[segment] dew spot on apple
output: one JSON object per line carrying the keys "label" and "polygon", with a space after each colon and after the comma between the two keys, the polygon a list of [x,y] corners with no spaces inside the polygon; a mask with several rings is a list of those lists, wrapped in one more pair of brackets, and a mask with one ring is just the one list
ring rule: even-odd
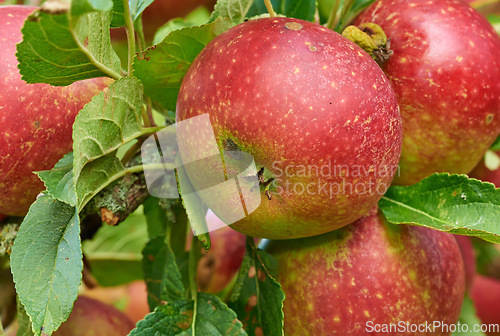
{"label": "dew spot on apple", "polygon": [[297,22],[287,22],[285,25],[286,28],[292,30],[299,30],[303,28],[302,24],[301,24]]}

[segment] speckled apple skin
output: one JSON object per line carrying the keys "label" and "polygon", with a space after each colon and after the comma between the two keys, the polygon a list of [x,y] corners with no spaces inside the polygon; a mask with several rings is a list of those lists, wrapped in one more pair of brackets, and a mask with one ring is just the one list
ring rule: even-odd
{"label": "speckled apple skin", "polygon": [[[398,226],[386,224],[374,208],[369,214],[351,225],[324,235],[297,240],[281,241],[272,241],[267,248],[277,259],[279,266],[278,279],[286,296],[284,303],[284,321],[285,335],[290,336],[312,335],[317,336],[365,336],[367,323],[380,324],[397,323],[401,321],[417,324],[436,321],[452,324],[457,322],[461,308],[464,292],[464,266],[457,242],[452,235],[426,228],[402,225]],[[369,335],[391,336],[402,335],[435,336],[450,335],[441,332],[429,333],[380,333],[374,332]]]}
{"label": "speckled apple skin", "polygon": [[379,24],[391,40],[392,57],[383,67],[395,90],[400,106],[403,123],[403,146],[400,164],[401,170],[400,175],[395,177],[394,184],[411,185],[435,172],[470,173],[500,132],[500,46],[500,39],[486,19],[468,5],[460,0],[379,0],[358,18],[354,23],[371,22]]}
{"label": "speckled apple skin", "polygon": [[22,39],[21,29],[26,19],[36,8],[27,6],[0,6],[0,21],[2,25],[0,32],[0,92],[0,213],[16,216],[22,216],[26,214],[30,205],[35,199],[37,194],[44,189],[44,185],[33,172],[51,169],[62,156],[72,150],[72,125],[77,114],[88,101],[110,83],[110,79],[102,78],[81,81],[66,87],[55,87],[45,84],[27,84],[22,79],[17,67],[16,46]]}
{"label": "speckled apple skin", "polygon": [[[334,230],[356,220],[372,208],[384,193],[384,187],[390,184],[400,155],[402,130],[397,101],[388,81],[379,67],[364,51],[338,34],[319,25],[292,18],[266,18],[245,22],[218,36],[197,57],[187,72],[181,87],[177,104],[177,122],[208,112],[221,151],[225,139],[230,139],[242,150],[253,155],[258,171],[262,166],[266,168],[265,178],[276,178],[271,187],[272,200],[268,200],[261,189],[262,202],[256,211],[231,226],[239,231],[257,237],[284,239],[312,236]],[[322,167],[331,163],[331,167],[350,166],[348,174],[312,170],[302,175],[301,167]],[[369,172],[354,177],[353,166],[362,167]],[[363,192],[370,184],[382,186],[380,194],[373,186],[370,192]],[[382,167],[390,167],[387,174],[380,174]],[[326,192],[319,189],[326,184],[328,188]],[[330,198],[330,184],[334,192]]]}

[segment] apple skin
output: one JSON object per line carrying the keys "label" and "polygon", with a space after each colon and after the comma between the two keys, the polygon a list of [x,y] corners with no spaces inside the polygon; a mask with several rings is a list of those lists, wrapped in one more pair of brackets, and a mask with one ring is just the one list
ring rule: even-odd
{"label": "apple skin", "polygon": [[[483,324],[500,324],[500,280],[477,274],[474,280],[473,287],[471,293],[471,298],[473,299],[477,315]],[[485,333],[489,336],[500,336],[500,332],[491,332]]]}
{"label": "apple skin", "polygon": [[16,44],[22,40],[21,29],[26,19],[36,8],[28,6],[0,6],[0,22],[3,22],[3,27],[0,31],[0,86],[2,93],[0,100],[0,150],[2,154],[0,158],[0,213],[15,216],[25,216],[30,205],[44,188],[43,184],[33,172],[51,169],[62,156],[72,150],[72,125],[77,114],[91,98],[112,82],[109,78],[98,78],[78,82],[66,87],[55,87],[45,84],[27,84],[21,78],[16,57]]}
{"label": "apple skin", "polygon": [[[392,180],[399,157],[401,145],[401,122],[396,99],[385,76],[376,63],[361,49],[340,35],[319,25],[297,19],[280,17],[251,20],[241,24],[218,36],[199,54],[186,73],[179,94],[176,117],[179,122],[208,112],[219,150],[241,150],[252,155],[258,171],[264,169],[263,177],[267,180],[275,179],[270,185],[271,200],[266,198],[262,187],[260,191],[261,203],[255,211],[233,224],[220,213],[241,208],[240,196],[222,202],[218,196],[204,200],[217,216],[240,232],[256,237],[275,239],[286,239],[310,236],[327,232],[348,224],[359,218],[374,206]],[[193,185],[216,184],[220,166],[203,163],[187,172]],[[179,136],[179,144],[186,142],[202,151],[206,148],[209,138],[185,139]],[[369,172],[357,176],[353,171],[357,166]],[[200,134],[188,128],[186,134]],[[379,173],[384,167],[389,170],[383,174]]]}
{"label": "apple skin", "polygon": [[[381,215],[374,208],[370,213],[351,225],[323,235],[296,240],[271,241],[266,249],[277,259],[279,267],[278,279],[285,293],[284,310],[284,333],[288,336],[314,335],[319,336],[335,335],[352,336],[363,336],[367,334],[367,322],[378,324],[397,323],[401,321],[418,324],[435,321],[451,324],[457,323],[463,301],[465,277],[462,257],[455,238],[449,234],[422,227],[402,225],[396,226],[385,223]],[[446,334],[437,333],[404,333],[404,335],[437,336]],[[373,332],[369,335],[403,335],[399,333]]]}
{"label": "apple skin", "polygon": [[[479,162],[479,163],[473,170],[469,175],[471,178],[475,178],[480,180],[483,181],[492,183],[497,187],[495,188],[500,188],[500,168],[494,169],[496,170],[491,170],[487,167],[486,167],[484,159]],[[497,151],[496,154],[500,156],[500,151]]]}
{"label": "apple skin", "polygon": [[500,132],[500,57],[500,39],[486,19],[464,2],[459,0],[443,0],[435,1],[379,0],[359,16],[354,23],[373,22],[381,26],[391,41],[392,56],[383,67],[397,95],[403,122],[403,145],[400,163],[401,173],[393,179],[395,185],[411,185],[435,172],[445,172],[467,174],[473,169]]}
{"label": "apple skin", "polygon": [[464,261],[465,277],[465,286],[467,291],[470,292],[477,270],[475,252],[470,237],[464,236],[455,235],[456,239],[462,255]]}
{"label": "apple skin", "polygon": [[[83,296],[79,296],[74,304],[73,310],[66,321],[51,335],[54,336],[126,336],[135,326],[129,318],[123,313],[112,306],[97,300]],[[17,326],[9,329],[8,336],[16,336]]]}
{"label": "apple skin", "polygon": [[[228,226],[224,226],[219,229],[210,232],[211,244],[210,250],[199,260],[197,276],[199,288],[201,291],[209,293],[217,293],[225,288],[237,273],[242,263],[246,249],[246,236]],[[207,224],[219,227],[225,225],[213,212],[209,210],[206,217]]]}

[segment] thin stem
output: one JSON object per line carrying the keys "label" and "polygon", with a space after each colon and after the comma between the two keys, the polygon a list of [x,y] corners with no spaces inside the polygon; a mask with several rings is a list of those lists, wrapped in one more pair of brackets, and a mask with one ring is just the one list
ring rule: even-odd
{"label": "thin stem", "polygon": [[131,16],[129,4],[129,0],[123,0],[124,14],[127,34],[128,46],[128,75],[130,76],[132,72],[132,61],[135,54],[135,39],[134,24]]}
{"label": "thin stem", "polygon": [[146,43],[144,34],[143,30],[142,17],[142,13],[136,21],[135,27],[137,36],[138,38],[138,46],[140,51],[144,50],[145,49],[147,44]]}
{"label": "thin stem", "polygon": [[146,98],[146,102],[147,116],[148,114],[150,124],[154,127],[157,126],[154,120],[152,109],[152,102],[151,98],[147,97]]}
{"label": "thin stem", "polygon": [[151,127],[151,121],[148,114],[147,110],[148,109],[143,106],[141,109],[142,119],[143,117],[143,122],[145,127]]}
{"label": "thin stem", "polygon": [[276,13],[273,8],[272,5],[271,0],[264,0],[265,5],[267,10],[269,13],[270,17],[276,17]]}
{"label": "thin stem", "polygon": [[350,23],[351,19],[351,18],[346,17],[346,15],[351,9],[354,4],[354,0],[343,0],[345,1],[343,5],[342,13],[339,21],[340,21],[341,24],[339,28],[339,33],[341,33],[346,26]]}
{"label": "thin stem", "polygon": [[194,300],[194,304],[192,321],[191,326],[192,331],[192,335],[195,336],[197,312],[198,295],[197,280],[197,268],[200,255],[200,245],[199,241],[197,237],[193,237],[191,244],[191,248],[189,254],[189,282],[191,295],[191,299]]}
{"label": "thin stem", "polygon": [[326,27],[333,30],[335,28],[336,22],[337,21],[338,23],[337,14],[338,10],[340,6],[340,4],[342,0],[335,0],[335,1],[333,4],[332,9],[330,13],[329,17],[326,24]]}

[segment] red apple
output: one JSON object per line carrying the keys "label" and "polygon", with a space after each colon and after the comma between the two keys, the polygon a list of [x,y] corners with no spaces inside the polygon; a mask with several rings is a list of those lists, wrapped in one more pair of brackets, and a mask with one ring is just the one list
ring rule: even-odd
{"label": "red apple", "polygon": [[124,312],[133,323],[136,323],[141,320],[150,312],[147,300],[147,289],[144,281],[135,281],[126,285],[111,287],[97,287],[90,289],[86,289],[83,293],[84,296],[92,298],[113,306]]}
{"label": "red apple", "polygon": [[198,284],[201,291],[211,293],[216,293],[224,289],[237,273],[240,267],[244,257],[246,246],[246,236],[234,230],[230,227],[226,225],[210,210],[206,217],[207,223],[209,227],[220,227],[219,229],[210,232],[211,243],[211,247],[207,254],[202,257],[198,265]]}
{"label": "red apple", "polygon": [[477,314],[483,324],[496,325],[496,330],[488,330],[490,331],[485,333],[489,336],[500,336],[500,280],[484,276],[478,274],[475,278],[471,294],[472,299],[473,299]]}
{"label": "red apple", "polygon": [[[112,306],[103,303],[97,300],[80,295],[74,304],[73,310],[67,321],[62,324],[51,336],[126,336],[135,326],[126,315]],[[15,336],[17,326],[13,328],[9,328],[9,335]]]}
{"label": "red apple", "polygon": [[464,266],[458,245],[453,235],[422,227],[387,224],[375,208],[366,216],[351,225],[324,235],[296,240],[272,241],[267,249],[276,257],[279,265],[278,279],[286,296],[284,303],[284,333],[288,336],[312,335],[316,336],[337,335],[347,336],[382,335],[386,336],[407,335],[450,335],[439,330],[430,333],[425,330],[418,332],[390,332],[383,329],[386,324],[404,323],[404,328],[409,324],[431,324],[436,320],[448,324],[456,324],[460,313],[464,292]]}
{"label": "red apple", "polygon": [[466,236],[462,236],[456,235],[455,237],[459,246],[464,261],[465,273],[465,280],[466,290],[470,292],[476,272],[476,258],[475,253],[470,237]]}
{"label": "red apple", "polygon": [[379,0],[360,16],[354,23],[373,22],[381,26],[391,40],[392,56],[383,68],[392,84],[397,95],[403,121],[403,145],[400,164],[400,176],[395,177],[394,184],[410,185],[435,172],[470,173],[500,132],[500,39],[486,19],[464,2],[459,0],[441,0],[437,1],[419,0]]}
{"label": "red apple", "polygon": [[61,157],[72,150],[72,125],[77,114],[90,99],[110,83],[110,79],[104,78],[94,79],[78,82],[66,87],[55,87],[45,84],[27,84],[21,78],[16,57],[16,44],[22,40],[21,29],[26,19],[36,8],[28,6],[0,6],[0,21],[2,25],[0,32],[0,85],[2,94],[0,100],[0,153],[0,212],[8,215],[24,216],[38,193],[44,189],[44,185],[33,172],[52,168]]}
{"label": "red apple", "polygon": [[[396,100],[388,81],[376,63],[362,50],[340,35],[319,25],[297,19],[280,17],[253,20],[243,23],[218,36],[198,55],[185,76],[179,94],[176,117],[178,122],[208,113],[220,150],[248,152],[254,158],[261,186],[255,185],[250,190],[256,189],[260,206],[253,212],[249,203],[245,203],[248,216],[234,223],[226,218],[233,217],[242,206],[240,195],[212,194],[204,200],[219,218],[240,232],[257,237],[284,239],[317,235],[346,225],[359,218],[377,203],[391,182],[400,153],[401,123]],[[197,161],[181,150],[184,162],[191,162],[187,172],[194,186],[199,190],[219,184],[221,166],[213,162]],[[213,153],[213,138],[205,137],[200,130],[186,126],[185,132],[189,137],[179,136],[180,147],[196,148],[196,153]]]}
{"label": "red apple", "polygon": [[[470,177],[478,179],[482,181],[490,182],[494,184],[497,188],[500,188],[500,168],[495,169],[491,170],[485,165],[485,161],[482,159],[479,163],[469,175]],[[495,153],[500,156],[500,150]]]}

